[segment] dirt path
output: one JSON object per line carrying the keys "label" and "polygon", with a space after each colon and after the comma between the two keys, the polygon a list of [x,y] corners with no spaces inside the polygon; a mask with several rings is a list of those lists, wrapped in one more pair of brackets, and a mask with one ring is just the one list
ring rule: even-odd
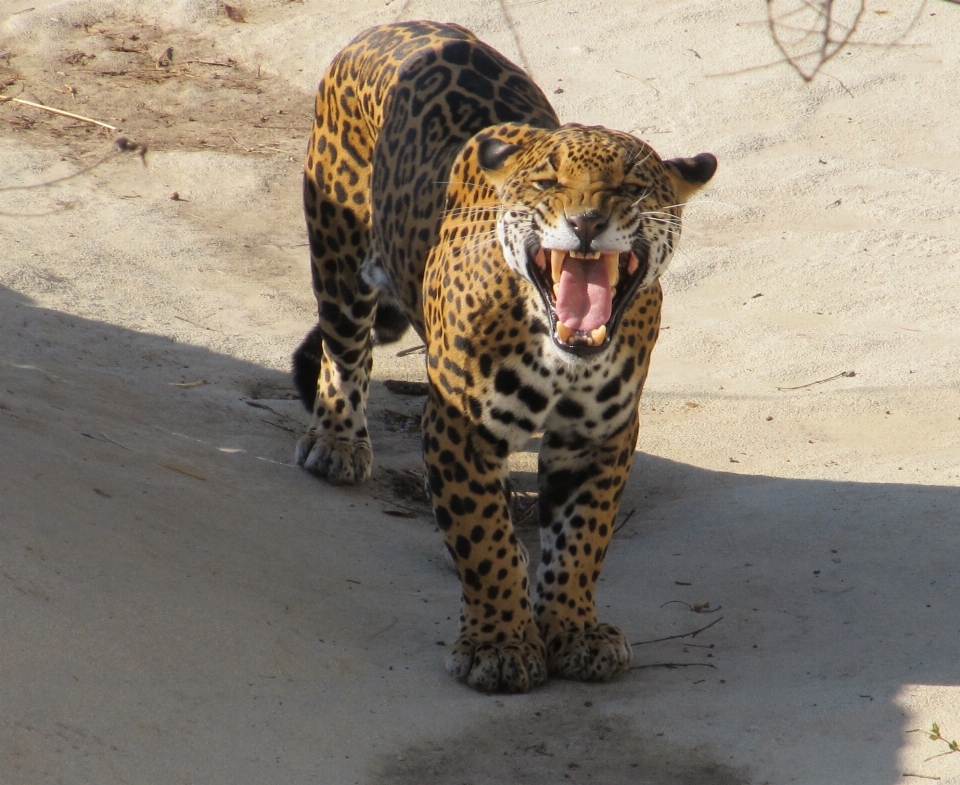
{"label": "dirt path", "polygon": [[[841,783],[960,782],[960,757],[916,730],[938,723],[948,741],[959,737],[960,519],[960,5],[929,1],[900,47],[851,47],[807,85],[786,67],[742,70],[777,60],[760,2],[608,5],[578,0],[508,3],[518,36],[515,40],[497,2],[250,0],[239,23],[207,0],[124,2],[12,0],[0,12],[0,84],[4,92],[112,124],[149,152],[125,154],[57,186],[10,190],[72,174],[108,153],[114,133],[16,104],[0,110],[0,502],[0,782],[7,783],[616,783]],[[532,68],[564,119],[610,125],[644,136],[666,156],[714,151],[722,167],[702,201],[686,210],[684,248],[666,277],[665,325],[645,395],[639,451],[599,597],[607,616],[631,634],[638,668],[609,685],[554,683],[527,697],[486,697],[454,683],[442,669],[443,646],[454,636],[457,587],[417,488],[419,398],[392,393],[382,382],[424,378],[413,338],[377,355],[372,422],[378,466],[368,487],[330,488],[290,465],[305,417],[286,375],[289,355],[315,318],[300,210],[299,158],[309,130],[313,87],[329,57],[362,27],[402,16],[459,21]],[[890,41],[908,24],[915,5],[869,6],[862,40]],[[516,461],[518,488],[530,489],[535,455]],[[698,636],[642,643],[695,630],[723,617]],[[520,533],[535,548],[536,530],[524,522]]]}

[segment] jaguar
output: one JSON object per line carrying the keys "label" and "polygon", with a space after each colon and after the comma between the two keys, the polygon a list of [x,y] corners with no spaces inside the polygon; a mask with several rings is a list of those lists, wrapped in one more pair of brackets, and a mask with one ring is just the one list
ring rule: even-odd
{"label": "jaguar", "polygon": [[[459,574],[462,590],[458,637],[446,656],[446,669],[472,687],[485,692],[526,692],[551,677],[604,681],[629,666],[632,650],[621,629],[597,619],[595,592],[634,455],[639,429],[639,402],[659,328],[662,294],[659,282],[678,244],[683,206],[714,174],[718,161],[710,154],[664,160],[645,142],[625,132],[560,122],[548,99],[525,72],[460,25],[420,21],[377,26],[361,34],[335,57],[319,85],[302,184],[318,322],[293,355],[294,382],[312,420],[296,448],[296,464],[336,485],[368,480],[373,463],[367,409],[374,345],[398,340],[410,324],[425,344],[428,393],[421,427],[425,478],[438,526]],[[508,457],[540,435],[537,484],[542,556],[533,583],[511,521]]]}

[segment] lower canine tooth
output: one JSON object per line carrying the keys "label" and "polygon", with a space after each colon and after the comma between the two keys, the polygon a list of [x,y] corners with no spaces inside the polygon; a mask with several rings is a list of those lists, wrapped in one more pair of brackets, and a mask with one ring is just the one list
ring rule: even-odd
{"label": "lower canine tooth", "polygon": [[601,345],[605,339],[607,330],[605,325],[602,325],[590,332],[591,343],[595,346]]}
{"label": "lower canine tooth", "polygon": [[558,321],[556,325],[556,334],[559,340],[564,343],[568,343],[573,331],[565,326],[562,322]]}

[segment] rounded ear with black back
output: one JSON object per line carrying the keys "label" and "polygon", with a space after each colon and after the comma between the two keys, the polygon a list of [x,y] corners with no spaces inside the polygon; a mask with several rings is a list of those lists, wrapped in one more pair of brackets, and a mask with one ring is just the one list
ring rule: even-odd
{"label": "rounded ear with black back", "polygon": [[479,141],[477,151],[477,162],[486,179],[496,188],[501,188],[513,170],[510,164],[511,159],[522,149],[522,145],[491,135]]}
{"label": "rounded ear with black back", "polygon": [[477,155],[479,164],[483,170],[494,172],[500,170],[506,161],[510,157],[521,149],[520,145],[515,144],[493,137],[482,140],[479,144]]}
{"label": "rounded ear with black back", "polygon": [[664,161],[675,187],[678,197],[678,204],[682,205],[698,190],[706,184],[713,176],[716,171],[718,164],[716,157],[709,153],[702,153],[690,158],[678,158]]}

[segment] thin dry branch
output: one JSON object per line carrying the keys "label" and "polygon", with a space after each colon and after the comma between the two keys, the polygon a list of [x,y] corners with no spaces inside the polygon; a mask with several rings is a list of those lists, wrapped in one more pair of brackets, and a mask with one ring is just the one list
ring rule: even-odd
{"label": "thin dry branch", "polygon": [[705,626],[691,632],[669,636],[661,638],[631,643],[632,646],[637,646],[644,645],[689,637],[693,638],[702,632],[719,623],[725,617],[719,617]]}
{"label": "thin dry branch", "polygon": [[114,131],[120,130],[118,128],[104,122],[80,115],[51,107],[41,104],[14,97],[0,95],[0,103],[13,102],[69,118],[92,124]]}
{"label": "thin dry branch", "polygon": [[780,391],[790,391],[802,389],[841,378],[851,378],[857,375],[855,371],[845,371],[826,378],[817,380],[806,384],[792,387],[783,387],[777,386],[776,389]]}
{"label": "thin dry branch", "polygon": [[673,669],[685,667],[706,667],[715,669],[716,665],[709,663],[689,663],[667,662],[655,663],[636,665],[630,666],[629,670],[647,669],[654,668],[660,668]]}

